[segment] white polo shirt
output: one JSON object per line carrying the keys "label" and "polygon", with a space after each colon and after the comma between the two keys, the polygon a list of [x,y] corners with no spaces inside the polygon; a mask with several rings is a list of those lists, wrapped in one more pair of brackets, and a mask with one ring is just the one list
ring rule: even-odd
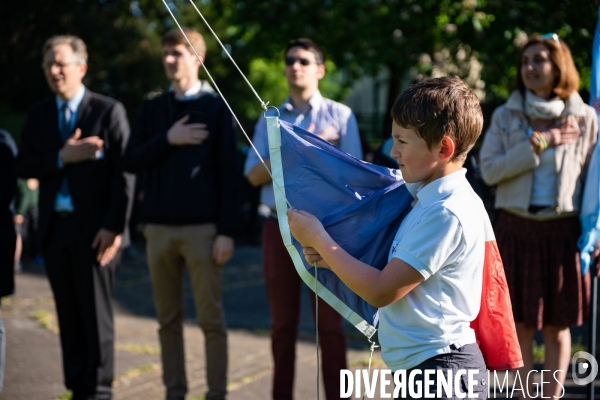
{"label": "white polo shirt", "polygon": [[425,279],[403,298],[379,310],[379,338],[382,348],[382,358],[391,370],[411,368],[436,355],[449,353],[452,344],[458,347],[476,342],[475,335],[469,324],[479,315],[485,247],[487,213],[482,202],[465,178],[466,169],[463,169],[416,189],[417,202],[403,221],[395,237],[388,259],[395,257],[405,261],[422,274]]}

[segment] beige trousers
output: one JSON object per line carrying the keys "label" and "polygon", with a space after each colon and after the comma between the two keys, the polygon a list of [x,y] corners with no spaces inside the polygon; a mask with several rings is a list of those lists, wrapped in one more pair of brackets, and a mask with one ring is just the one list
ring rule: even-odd
{"label": "beige trousers", "polygon": [[153,289],[153,296],[158,318],[163,370],[163,381],[166,387],[168,399],[183,399],[187,391],[183,335],[184,299],[183,271],[186,265],[189,273],[198,323],[205,336],[206,367],[208,390],[206,400],[225,400],[227,380],[227,344],[226,329],[222,304],[222,267],[215,264],[212,260],[212,249],[216,233],[215,224],[187,225],[166,225],[148,224],[144,231],[147,242],[147,257]]}

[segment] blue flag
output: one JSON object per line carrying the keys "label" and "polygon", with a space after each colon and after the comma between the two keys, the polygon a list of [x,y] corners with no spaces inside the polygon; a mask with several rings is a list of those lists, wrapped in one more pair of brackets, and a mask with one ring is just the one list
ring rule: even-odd
{"label": "blue flag", "polygon": [[304,260],[301,245],[291,236],[286,215],[287,206],[286,197],[292,207],[310,212],[317,217],[334,240],[352,256],[380,270],[387,266],[389,249],[402,220],[410,208],[413,198],[397,170],[374,165],[358,160],[311,133],[274,117],[267,117],[269,148],[278,219],[284,243],[290,254],[297,271],[305,283],[321,297],[338,312],[369,338],[375,333],[378,318],[377,309],[355,294],[331,271],[321,268],[317,271]]}
{"label": "blue flag", "polygon": [[[580,218],[582,225],[582,234],[578,241],[578,246],[580,253],[580,262],[582,274],[586,274],[591,263],[591,257],[594,247],[600,236],[600,148],[597,143],[591,157],[582,198],[580,214]],[[590,83],[590,104],[600,116],[600,8],[599,8],[597,24],[592,49],[592,65]]]}

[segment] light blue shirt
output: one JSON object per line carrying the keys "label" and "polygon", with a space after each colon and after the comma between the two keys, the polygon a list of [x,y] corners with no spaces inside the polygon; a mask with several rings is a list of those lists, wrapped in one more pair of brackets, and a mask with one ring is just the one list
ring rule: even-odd
{"label": "light blue shirt", "polygon": [[[324,138],[337,147],[358,159],[362,159],[363,153],[356,118],[348,106],[323,97],[318,90],[310,99],[307,109],[302,111],[294,107],[289,97],[279,108],[280,119],[308,130],[313,123],[312,132],[317,134],[328,128],[329,138]],[[264,159],[269,157],[268,137],[266,119],[261,116],[256,124],[253,142],[260,156]],[[262,185],[261,194],[261,203],[274,209],[275,201],[272,183]],[[244,174],[248,175],[249,171],[260,161],[254,150],[250,149],[245,163]]]}
{"label": "light blue shirt", "polygon": [[[69,129],[72,132],[75,126],[78,110],[85,93],[85,86],[82,84],[76,94],[70,99],[66,101],[68,109],[70,110]],[[66,211],[73,212],[74,208],[71,196],[69,195],[64,195],[59,192],[56,197],[55,201],[54,210],[58,212],[62,212]],[[58,111],[59,131],[63,130],[62,124],[64,117],[63,105],[66,103],[56,95],[56,102]],[[60,169],[65,168],[59,155],[58,158],[58,165]]]}

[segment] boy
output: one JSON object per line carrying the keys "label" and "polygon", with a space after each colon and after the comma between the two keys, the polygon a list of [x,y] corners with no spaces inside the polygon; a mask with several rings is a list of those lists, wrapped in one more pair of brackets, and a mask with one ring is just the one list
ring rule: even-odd
{"label": "boy", "polygon": [[[305,248],[304,253],[307,261],[332,270],[354,291],[372,305],[380,308],[379,336],[384,360],[391,370],[433,369],[452,370],[452,377],[459,370],[478,370],[472,392],[485,399],[486,367],[470,323],[478,316],[481,298],[487,215],[482,203],[465,178],[464,159],[481,133],[483,120],[479,101],[471,89],[457,77],[444,77],[424,81],[410,86],[400,95],[392,109],[394,144],[390,154],[398,161],[402,175],[414,197],[413,207],[400,226],[390,251],[388,264],[380,271],[352,257],[334,242],[317,219],[309,213],[290,209],[288,215],[291,232]],[[435,394],[435,374],[433,384],[423,390]],[[452,391],[467,392],[466,375],[463,386]]]}

